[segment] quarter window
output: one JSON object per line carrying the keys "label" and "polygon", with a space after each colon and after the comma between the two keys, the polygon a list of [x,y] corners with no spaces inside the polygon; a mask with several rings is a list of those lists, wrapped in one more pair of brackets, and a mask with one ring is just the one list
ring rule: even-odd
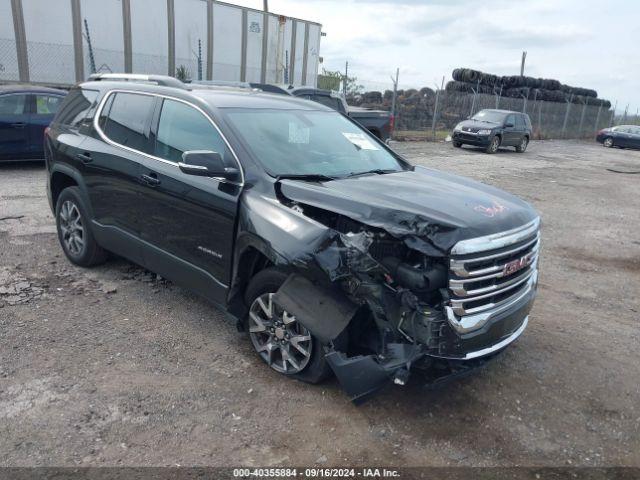
{"label": "quarter window", "polygon": [[52,115],[56,113],[59,107],[63,100],[63,96],[44,95],[40,94],[36,94],[36,115]]}
{"label": "quarter window", "polygon": [[174,162],[180,162],[185,151],[203,150],[219,152],[227,164],[230,160],[230,155],[221,136],[208,119],[200,112],[194,108],[181,102],[165,99],[162,108],[158,128],[155,150],[155,156]]}
{"label": "quarter window", "polygon": [[[114,142],[119,144],[149,154],[149,147],[148,126],[151,113],[155,100],[153,96],[128,93],[116,93],[105,119],[101,114],[100,124],[106,136]],[[105,109],[109,106],[107,102]]]}
{"label": "quarter window", "polygon": [[10,95],[0,96],[0,115],[21,115],[25,113],[26,100],[27,96],[25,95]]}
{"label": "quarter window", "polygon": [[98,95],[97,91],[75,88],[70,91],[58,112],[54,122],[73,127],[79,127],[85,118],[90,120],[92,115],[89,115],[90,111],[94,113]]}

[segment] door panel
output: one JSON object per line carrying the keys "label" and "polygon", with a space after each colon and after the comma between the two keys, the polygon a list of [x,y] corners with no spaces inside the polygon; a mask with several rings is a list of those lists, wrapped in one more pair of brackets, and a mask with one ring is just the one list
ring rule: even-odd
{"label": "door panel", "polygon": [[28,94],[5,94],[0,97],[0,159],[21,159],[30,158],[28,126],[29,119],[28,98]]}
{"label": "door panel", "polygon": [[165,271],[164,275],[184,284],[190,282],[187,273],[191,269],[193,278],[200,276],[204,281],[193,281],[189,287],[218,302],[224,303],[230,275],[237,205],[241,187],[211,178],[184,174],[176,164],[185,150],[206,150],[219,152],[228,165],[237,166],[223,139],[204,113],[187,104],[172,100],[164,100],[155,132],[155,146],[154,155],[161,159],[145,158],[143,172],[147,179],[140,202],[142,239],[154,247],[145,252],[145,261],[151,264],[154,271]]}
{"label": "door panel", "polygon": [[509,114],[505,121],[505,125],[509,123],[513,124],[513,127],[505,127],[503,130],[503,135],[502,146],[512,146],[516,145],[519,137],[519,133],[516,124],[515,115]]}
{"label": "door panel", "polygon": [[140,179],[142,164],[149,149],[149,127],[156,100],[153,96],[124,93],[110,95],[101,112],[98,123],[107,141],[96,137],[88,137],[83,146],[83,150],[76,159],[77,168],[82,171],[88,187],[95,220],[104,226],[116,228],[130,235],[139,236],[139,196],[142,185]]}

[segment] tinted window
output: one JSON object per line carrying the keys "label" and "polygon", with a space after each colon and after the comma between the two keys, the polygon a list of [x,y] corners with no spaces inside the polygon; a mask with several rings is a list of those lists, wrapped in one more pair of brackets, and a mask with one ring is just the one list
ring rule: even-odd
{"label": "tinted window", "polygon": [[517,129],[524,130],[525,128],[525,124],[523,116],[519,115],[515,116],[516,121],[515,125]]}
{"label": "tinted window", "polygon": [[90,121],[92,116],[88,112],[94,113],[97,104],[98,92],[91,90],[82,90],[77,88],[70,91],[55,117],[55,122],[74,127],[79,127],[82,121],[86,119]]}
{"label": "tinted window", "polygon": [[36,115],[51,115],[55,114],[63,101],[64,97],[60,96],[49,95],[39,94],[35,94],[36,102]]}
{"label": "tinted window", "polygon": [[27,104],[26,100],[27,96],[22,94],[16,95],[11,94],[9,95],[0,96],[0,115],[20,115],[25,113],[25,107]]}
{"label": "tinted window", "polygon": [[511,114],[506,117],[505,124],[510,124],[515,125],[515,119],[513,114]]}
{"label": "tinted window", "polygon": [[219,152],[227,164],[231,161],[223,139],[207,118],[200,112],[194,108],[181,102],[170,100],[164,100],[159,122],[155,152],[155,156],[175,162],[181,161],[183,152],[195,150],[205,150]]}
{"label": "tinted window", "polygon": [[106,136],[113,141],[121,145],[143,152],[149,153],[148,130],[148,122],[155,99],[153,96],[128,93],[117,93],[110,106],[108,115],[104,122],[103,130]]}
{"label": "tinted window", "polygon": [[341,111],[340,104],[338,99],[330,96],[322,95],[315,95],[310,97],[310,99],[324,105],[337,111]]}

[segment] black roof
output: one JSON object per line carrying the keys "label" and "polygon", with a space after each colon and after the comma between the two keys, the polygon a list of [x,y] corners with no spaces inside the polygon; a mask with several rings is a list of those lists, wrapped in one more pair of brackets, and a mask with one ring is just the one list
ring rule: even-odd
{"label": "black roof", "polygon": [[318,103],[288,95],[278,94],[243,88],[204,86],[185,84],[185,88],[176,88],[156,85],[148,83],[128,81],[91,81],[80,84],[80,87],[89,89],[98,90],[102,92],[109,90],[120,89],[131,91],[138,91],[170,96],[181,99],[201,102],[213,108],[260,108],[329,111],[333,110]]}

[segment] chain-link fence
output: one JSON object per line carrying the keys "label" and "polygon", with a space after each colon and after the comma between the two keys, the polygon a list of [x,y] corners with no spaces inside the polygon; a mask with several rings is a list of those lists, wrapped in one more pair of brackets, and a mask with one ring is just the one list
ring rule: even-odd
{"label": "chain-link fence", "polygon": [[[598,129],[610,126],[613,122],[614,110],[605,107],[573,102],[554,102],[535,100],[524,98],[510,98],[495,94],[477,94],[426,88],[418,89],[397,90],[395,105],[395,137],[399,139],[421,138],[428,139],[441,139],[450,133],[457,123],[471,116],[482,109],[502,109],[527,113],[531,119],[534,139],[569,138],[581,138],[592,137]],[[366,91],[347,96],[347,100],[352,105],[391,111],[394,94],[392,88],[381,91]]]}

